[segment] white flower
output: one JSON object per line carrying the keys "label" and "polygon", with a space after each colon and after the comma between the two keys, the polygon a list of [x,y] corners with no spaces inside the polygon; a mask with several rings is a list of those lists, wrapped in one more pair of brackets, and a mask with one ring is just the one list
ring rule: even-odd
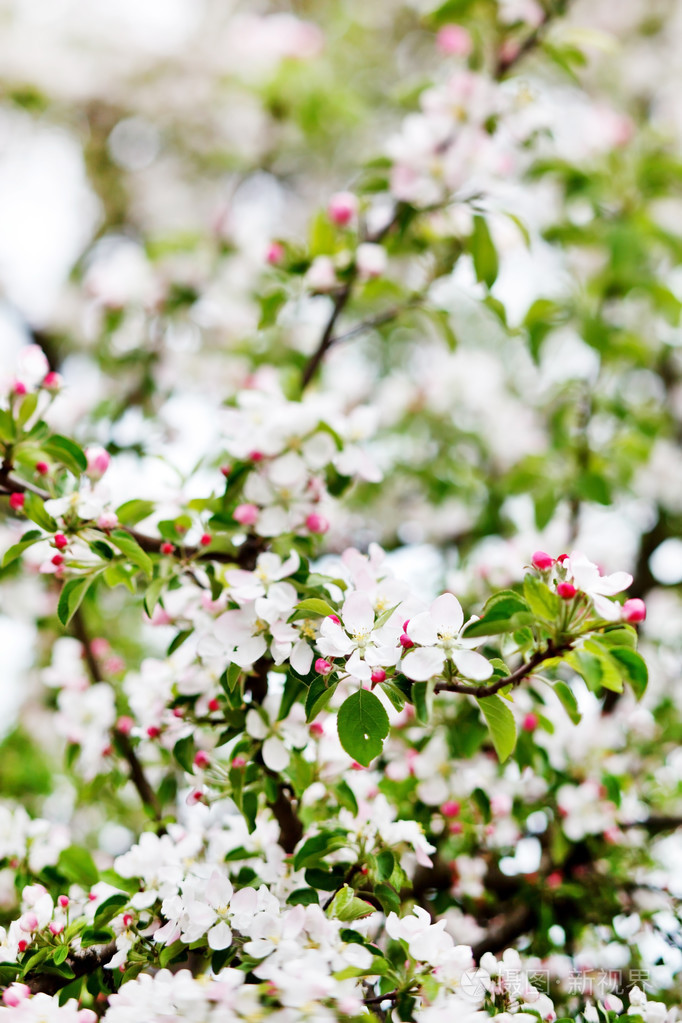
{"label": "white flower", "polygon": [[590,561],[582,552],[574,551],[564,563],[569,576],[577,588],[590,598],[598,615],[606,620],[613,621],[620,619],[621,606],[618,602],[605,599],[627,589],[632,584],[632,577],[628,572],[620,571],[607,576],[601,575],[598,566]]}
{"label": "white flower", "polygon": [[425,681],[443,673],[446,660],[451,660],[459,673],[467,678],[482,681],[490,678],[493,672],[492,665],[481,655],[470,649],[471,641],[461,640],[460,634],[464,625],[464,616],[458,599],[449,593],[444,593],[433,602],[429,610],[418,615],[409,621],[406,631],[410,639],[419,645],[418,649],[411,650],[403,657],[402,668],[405,675],[414,681]]}
{"label": "white flower", "polygon": [[365,593],[353,591],[346,598],[340,615],[343,625],[339,624],[330,617],[324,619],[320,627],[320,635],[317,645],[323,656],[348,657],[345,668],[348,673],[364,682],[370,680],[373,667],[395,665],[399,652],[397,641],[400,628],[389,624],[375,630],[375,611],[369,598]]}

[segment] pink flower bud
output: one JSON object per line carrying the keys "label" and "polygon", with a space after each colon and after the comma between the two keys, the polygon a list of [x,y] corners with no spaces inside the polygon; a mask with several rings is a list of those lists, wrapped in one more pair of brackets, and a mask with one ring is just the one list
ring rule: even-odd
{"label": "pink flower bud", "polygon": [[16,511],[23,509],[25,502],[25,496],[23,493],[15,492],[10,495],[9,500],[9,504],[11,509]]}
{"label": "pink flower bud", "polygon": [[524,731],[533,732],[537,728],[539,721],[538,716],[531,712],[526,714],[523,720],[522,727]]}
{"label": "pink flower bud", "polygon": [[116,728],[121,734],[126,735],[130,734],[134,725],[134,722],[132,718],[126,715],[119,717],[116,723]]}
{"label": "pink flower bud", "polygon": [[28,948],[29,943],[26,939],[22,939],[18,941],[17,946],[19,952],[22,953]]}
{"label": "pink flower bud", "polygon": [[548,875],[546,879],[547,886],[551,889],[555,889],[559,887],[562,883],[563,879],[563,874],[559,871],[554,871]]}
{"label": "pink flower bud", "polygon": [[222,475],[226,478],[229,476],[232,471],[232,466],[227,464],[220,467],[220,471]]}
{"label": "pink flower bud", "polygon": [[305,525],[311,533],[319,534],[323,534],[327,532],[329,528],[329,521],[324,517],[315,513],[310,513],[305,520]]}
{"label": "pink flower bud", "polygon": [[64,563],[65,559],[63,555],[57,552],[51,559],[51,563],[57,567],[61,566]]}
{"label": "pink flower bud", "polygon": [[272,241],[267,249],[266,260],[270,265],[277,265],[281,263],[285,255],[285,250],[283,245],[280,242]]}
{"label": "pink flower bud", "polygon": [[202,770],[208,767],[211,761],[209,754],[204,750],[198,750],[193,761],[194,766]]}
{"label": "pink flower bud", "polygon": [[460,803],[454,800],[448,800],[441,805],[440,809],[443,816],[449,818],[457,817],[461,811]]}
{"label": "pink flower bud", "polygon": [[567,559],[568,561],[569,555],[565,553],[558,556],[557,560],[560,564],[564,564]]}
{"label": "pink flower bud", "polygon": [[61,921],[51,921],[49,925],[49,930],[52,935],[57,935],[61,933],[64,929],[64,923]]}
{"label": "pink flower bud", "polygon": [[384,682],[387,676],[385,671],[381,668],[375,668],[371,674],[371,682],[374,684],[378,684]]}
{"label": "pink flower bud", "polygon": [[204,793],[200,789],[196,788],[191,790],[186,799],[186,804],[190,806],[200,803],[205,801]]}
{"label": "pink flower bud", "polygon": [[646,617],[646,606],[643,600],[636,598],[632,598],[625,601],[622,607],[621,616],[624,621],[631,623],[638,623],[644,621]]}
{"label": "pink flower bud", "polygon": [[165,555],[172,555],[175,549],[173,544],[167,541],[166,541],[161,544],[160,548],[160,552]]}
{"label": "pink flower bud", "polygon": [[238,755],[233,758],[231,762],[231,767],[237,769],[241,769],[245,767],[247,763],[246,759],[243,755]]}
{"label": "pink flower bud", "polygon": [[557,587],[557,593],[562,599],[567,600],[573,599],[576,595],[578,591],[573,584],[566,582],[560,582]]}
{"label": "pink flower bud", "polygon": [[42,382],[42,387],[50,391],[55,393],[59,391],[63,384],[63,380],[60,374],[54,371],[51,371],[47,373]]}
{"label": "pink flower bud", "polygon": [[536,551],[532,557],[532,563],[535,568],[541,571],[545,571],[551,568],[555,563],[555,559],[548,554],[542,551]]}
{"label": "pink flower bud", "polygon": [[336,624],[340,626],[341,625],[341,621],[339,617],[334,614],[332,614],[327,616],[329,620],[333,621]]}
{"label": "pink flower bud", "polygon": [[18,982],[14,982],[2,993],[2,1000],[4,1005],[11,1008],[16,1007],[28,998],[30,994],[30,988],[25,984]]}
{"label": "pink flower bud", "polygon": [[146,731],[147,736],[151,739],[154,739],[159,737],[161,733],[161,729],[157,726],[149,726]]}
{"label": "pink flower bud", "polygon": [[97,894],[92,891],[88,893],[88,900],[91,902],[97,901],[99,897]]}
{"label": "pink flower bud", "polygon": [[404,649],[408,649],[414,646],[414,643],[407,634],[408,633],[403,633],[400,637],[400,644]]}
{"label": "pink flower bud", "polygon": [[122,919],[123,927],[128,928],[133,924],[134,918],[131,913],[127,913],[123,915]]}
{"label": "pink flower bud", "polygon": [[216,698],[212,698],[208,703],[208,709],[211,713],[220,710],[220,701]]}
{"label": "pink flower bud", "polygon": [[62,550],[68,546],[68,540],[66,536],[62,533],[56,533],[54,537],[54,543],[58,550]]}
{"label": "pink flower bud", "polygon": [[310,726],[310,734],[320,738],[324,733],[324,728],[322,724],[318,722],[313,722]]}
{"label": "pink flower bud", "polygon": [[24,383],[20,381],[16,381],[12,388],[14,394],[18,396],[22,396],[27,393],[27,389]]}
{"label": "pink flower bud", "polygon": [[346,226],[357,216],[359,205],[358,199],[353,193],[347,192],[339,192],[331,196],[327,209],[328,215],[331,221],[339,226]]}
{"label": "pink flower bud", "polygon": [[461,821],[452,821],[448,826],[448,830],[450,834],[457,835],[463,833],[463,826]]}
{"label": "pink flower bud", "polygon": [[49,464],[43,461],[36,462],[35,471],[41,475],[46,475],[49,471]]}
{"label": "pink flower bud", "polygon": [[209,546],[212,542],[212,535],[209,533],[203,533],[200,539],[200,546]]}
{"label": "pink flower bud", "polygon": [[59,895],[57,901],[59,906],[63,909],[67,908],[69,904],[69,897],[65,895]]}
{"label": "pink flower bud", "polygon": [[248,458],[251,461],[257,463],[263,461],[264,457],[263,453],[258,450],[254,450],[249,453]]}
{"label": "pink flower bud", "polygon": [[236,507],[232,517],[241,525],[252,526],[257,522],[259,515],[259,510],[257,506],[253,504],[241,504]]}
{"label": "pink flower bud", "polygon": [[454,56],[468,56],[472,48],[472,42],[471,37],[467,30],[460,26],[455,24],[450,24],[442,27],[439,31],[436,38],[436,45],[442,54]]}
{"label": "pink flower bud", "polygon": [[326,675],[330,674],[333,669],[333,664],[323,658],[317,658],[315,662],[315,669],[318,673],[322,675]]}
{"label": "pink flower bud", "polygon": [[97,518],[97,524],[100,529],[107,531],[115,528],[120,524],[117,515],[111,511],[105,511]]}
{"label": "pink flower bud", "polygon": [[110,463],[110,455],[104,448],[98,445],[94,445],[86,449],[85,453],[87,460],[87,465],[86,474],[93,480],[99,480],[106,472]]}
{"label": "pink flower bud", "polygon": [[38,929],[39,925],[38,919],[35,913],[31,912],[25,912],[19,919],[18,923],[21,930],[27,932],[32,932]]}

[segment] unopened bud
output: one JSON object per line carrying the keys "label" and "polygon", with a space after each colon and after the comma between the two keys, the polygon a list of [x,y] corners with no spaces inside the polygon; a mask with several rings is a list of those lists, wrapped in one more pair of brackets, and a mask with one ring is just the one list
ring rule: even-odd
{"label": "unopened bud", "polygon": [[305,520],[305,525],[311,533],[319,534],[323,534],[327,532],[329,528],[329,521],[324,517],[315,513],[310,513]]}
{"label": "unopened bud", "polygon": [[548,554],[542,551],[536,551],[532,557],[532,563],[535,568],[541,571],[545,571],[551,568],[555,563],[555,559]]}
{"label": "unopened bud", "polygon": [[632,598],[625,601],[622,607],[621,615],[623,620],[630,623],[638,623],[644,621],[646,617],[646,606],[643,600],[636,598]]}
{"label": "unopened bud", "polygon": [[25,502],[25,496],[23,493],[15,492],[10,495],[9,500],[9,504],[11,509],[16,511],[23,509]]}
{"label": "unopened bud", "polygon": [[211,761],[209,754],[204,750],[199,750],[195,755],[193,762],[194,766],[202,770],[208,767]]}
{"label": "unopened bud", "polygon": [[573,599],[577,593],[577,589],[573,584],[566,582],[560,582],[557,587],[557,593],[562,599],[567,600]]}
{"label": "unopened bud", "polygon": [[315,662],[315,669],[318,673],[322,675],[326,675],[330,674],[333,669],[333,664],[323,658],[317,658]]}
{"label": "unopened bud", "polygon": [[99,480],[106,472],[110,463],[110,455],[104,448],[98,445],[94,445],[86,449],[85,453],[87,460],[87,465],[86,474],[93,480]]}
{"label": "unopened bud", "polygon": [[253,504],[241,504],[236,507],[232,517],[241,525],[252,526],[257,522],[259,515],[259,510],[257,506]]}
{"label": "unopened bud", "polygon": [[346,226],[356,217],[359,206],[358,198],[353,193],[347,192],[339,192],[331,196],[327,209],[328,215],[331,221],[339,226]]}

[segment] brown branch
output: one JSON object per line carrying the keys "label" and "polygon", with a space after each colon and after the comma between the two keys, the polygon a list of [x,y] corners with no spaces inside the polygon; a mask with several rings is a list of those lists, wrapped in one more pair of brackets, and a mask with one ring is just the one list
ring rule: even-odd
{"label": "brown branch", "polygon": [[[148,809],[155,820],[160,823],[162,819],[162,812],[157,795],[146,776],[135,750],[128,736],[119,731],[114,729],[113,733],[114,743],[128,764],[130,771],[130,778],[137,791],[144,806]],[[98,683],[104,681],[85,623],[81,607],[73,614],[72,625],[75,636],[83,646],[84,658],[93,682]]]}
{"label": "brown branch", "polygon": [[474,696],[479,698],[490,696],[509,686],[516,687],[526,678],[532,674],[543,663],[558,656],[571,649],[574,638],[558,645],[550,641],[545,651],[538,651],[526,662],[509,675],[501,678],[485,686],[473,686],[469,684],[452,681],[443,681],[436,684],[434,692],[455,692]]}
{"label": "brown branch", "polygon": [[[304,368],[301,379],[301,393],[305,390],[312,380],[327,352],[334,342],[334,329],[339,317],[350,300],[357,275],[356,267],[352,267],[346,282],[334,295],[332,310],[325,326],[316,350]],[[396,224],[403,208],[402,204],[398,204],[392,217],[381,229],[365,236],[362,241],[373,243],[378,243],[383,240]]]}
{"label": "brown branch", "polygon": [[30,989],[32,994],[41,993],[52,995],[73,982],[73,980],[93,973],[98,969],[110,962],[117,950],[116,943],[113,941],[105,945],[96,945],[81,949],[73,950],[65,961],[76,977],[64,976],[60,974],[46,973],[34,976],[30,972],[24,979]]}
{"label": "brown branch", "polygon": [[494,71],[494,78],[500,79],[542,42],[545,35],[554,18],[565,13],[570,0],[562,0],[553,8],[544,9],[543,17],[539,24],[530,32],[519,46],[518,50],[510,53],[506,56],[499,54]]}
{"label": "brown branch", "polygon": [[[176,545],[177,557],[181,560],[188,560],[229,564],[236,564],[245,569],[252,569],[259,554],[266,549],[266,540],[254,534],[249,534],[244,542],[234,553],[221,551],[207,552],[204,548],[191,545]],[[24,480],[18,480],[8,475],[12,466],[0,468],[0,494],[24,493],[29,492],[46,501],[53,497],[48,492]],[[148,536],[131,527],[121,524],[116,527],[127,533],[147,553],[160,554],[162,545],[166,542],[163,538]],[[100,530],[105,537],[109,530]]]}
{"label": "brown branch", "polygon": [[287,854],[291,854],[303,835],[303,826],[293,807],[293,803],[288,793],[292,790],[285,784],[280,782],[276,799],[268,804],[276,819],[280,829],[279,844]]}

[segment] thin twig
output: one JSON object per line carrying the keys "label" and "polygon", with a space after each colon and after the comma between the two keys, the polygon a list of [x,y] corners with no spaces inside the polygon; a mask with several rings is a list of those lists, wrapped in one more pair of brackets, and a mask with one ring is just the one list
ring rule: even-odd
{"label": "thin twig", "polygon": [[490,696],[509,686],[516,687],[526,678],[533,673],[543,663],[558,656],[571,649],[574,639],[555,645],[551,640],[545,651],[538,651],[526,662],[509,675],[498,679],[486,686],[473,686],[467,683],[462,683],[454,681],[446,681],[438,682],[435,687],[435,692],[455,692],[474,696],[479,698]]}
{"label": "thin twig", "polygon": [[[156,821],[160,823],[162,819],[162,813],[158,798],[147,777],[128,736],[117,730],[113,730],[115,744],[130,767],[130,778],[138,793],[142,802],[149,810]],[[104,681],[103,675],[100,669],[98,661],[94,653],[81,608],[78,608],[72,618],[72,626],[76,637],[82,645],[84,653],[84,658],[93,682],[99,683]]]}

